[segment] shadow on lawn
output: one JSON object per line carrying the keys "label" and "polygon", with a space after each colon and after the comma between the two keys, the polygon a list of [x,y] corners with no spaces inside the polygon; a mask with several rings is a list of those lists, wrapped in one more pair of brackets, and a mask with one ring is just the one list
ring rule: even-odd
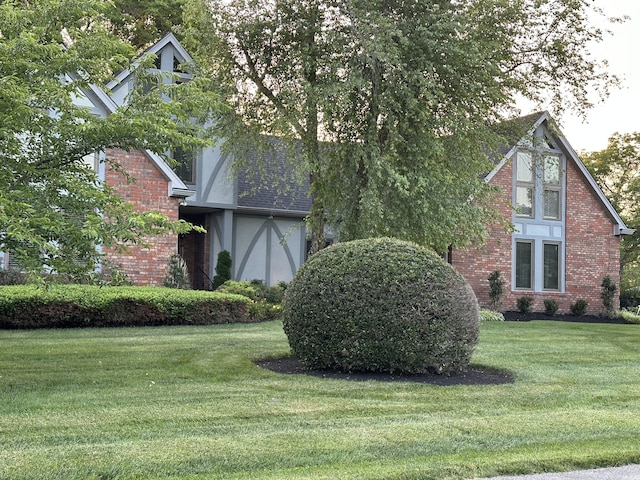
{"label": "shadow on lawn", "polygon": [[255,361],[260,367],[282,374],[300,374],[329,379],[336,379],[356,381],[407,382],[422,383],[442,386],[465,385],[494,385],[514,383],[514,378],[510,373],[495,368],[472,364],[466,371],[450,375],[441,375],[433,373],[415,374],[393,374],[381,372],[343,372],[331,370],[314,370],[306,368],[296,357],[282,357]]}
{"label": "shadow on lawn", "polygon": [[[282,374],[300,374],[329,379],[338,379],[356,381],[405,382],[423,383],[442,386],[465,385],[497,385],[514,383],[514,376],[507,371],[485,366],[472,364],[466,371],[450,375],[442,375],[430,373],[407,375],[378,372],[343,372],[331,370],[313,370],[306,367],[295,357],[288,356],[277,358],[258,360],[254,363],[261,367]],[[552,316],[548,316],[543,313],[533,313],[525,314],[518,312],[504,312],[505,321],[526,322],[534,320],[547,320],[568,322],[625,324],[625,320],[595,315],[587,315],[579,316],[560,314]]]}
{"label": "shadow on lawn", "polygon": [[620,318],[613,318],[597,315],[587,315],[577,316],[570,314],[558,314],[551,316],[549,316],[543,313],[524,313],[512,311],[508,311],[503,313],[506,321],[515,321],[526,322],[534,320],[545,320],[582,323],[599,323],[622,324],[626,324],[627,322]]}

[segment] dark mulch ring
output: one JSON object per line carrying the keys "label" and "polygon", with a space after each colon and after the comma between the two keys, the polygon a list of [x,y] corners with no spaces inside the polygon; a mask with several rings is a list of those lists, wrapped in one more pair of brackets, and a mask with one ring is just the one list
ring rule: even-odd
{"label": "dark mulch ring", "polygon": [[503,313],[506,321],[515,321],[526,322],[534,320],[546,320],[583,323],[599,323],[622,324],[627,324],[622,318],[613,318],[597,315],[589,315],[575,316],[571,314],[557,314],[552,316],[548,316],[543,313],[530,313],[524,314],[520,312],[510,311]]}
{"label": "dark mulch ring", "polygon": [[307,368],[295,357],[282,357],[270,359],[260,360],[254,362],[261,367],[281,374],[301,374],[329,379],[338,379],[356,381],[404,382],[422,383],[443,386],[466,385],[497,385],[514,383],[514,377],[506,371],[479,365],[471,365],[466,371],[450,375],[441,375],[433,373],[415,374],[393,374],[381,372],[343,372],[331,370],[312,370]]}
{"label": "dark mulch ring", "polygon": [[[497,385],[514,383],[515,379],[509,372],[490,367],[479,365],[471,365],[466,371],[450,375],[441,375],[433,373],[415,374],[393,374],[381,372],[343,372],[331,370],[314,370],[306,368],[296,357],[283,357],[256,361],[257,366],[282,374],[300,374],[330,379],[339,379],[357,381],[404,382],[422,383],[443,386],[466,385]],[[543,313],[532,313],[526,314],[511,311],[503,313],[506,321],[525,322],[536,320],[548,320],[569,322],[625,324],[624,320],[617,318],[612,318],[596,315],[588,315],[578,316],[563,314],[548,316]]]}

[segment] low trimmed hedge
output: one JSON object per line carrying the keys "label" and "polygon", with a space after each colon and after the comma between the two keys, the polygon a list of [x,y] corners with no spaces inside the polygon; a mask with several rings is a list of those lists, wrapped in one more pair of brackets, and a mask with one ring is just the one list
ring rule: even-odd
{"label": "low trimmed hedge", "polygon": [[240,295],[204,291],[180,290],[161,287],[103,287],[79,285],[58,285],[47,288],[25,285],[0,287],[0,328],[9,329],[96,327],[120,327],[174,325],[202,325],[232,323],[245,323],[262,320],[253,316],[250,311],[251,300]]}

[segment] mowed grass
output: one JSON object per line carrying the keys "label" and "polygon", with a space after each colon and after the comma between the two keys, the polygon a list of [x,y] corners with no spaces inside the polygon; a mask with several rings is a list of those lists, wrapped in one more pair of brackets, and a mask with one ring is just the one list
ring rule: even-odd
{"label": "mowed grass", "polygon": [[272,373],[253,364],[254,359],[285,355],[290,351],[280,323],[186,327],[23,331],[0,331],[0,479],[460,479],[505,474],[566,470],[640,462],[640,326],[587,324],[538,321],[529,323],[487,323],[482,326],[481,339],[472,363],[507,369],[516,376],[515,384],[442,387],[408,382],[357,382]]}

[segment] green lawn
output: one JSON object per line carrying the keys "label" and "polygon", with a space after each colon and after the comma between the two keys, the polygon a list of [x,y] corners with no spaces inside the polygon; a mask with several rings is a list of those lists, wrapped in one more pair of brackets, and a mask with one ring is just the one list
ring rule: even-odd
{"label": "green lawn", "polygon": [[273,373],[253,365],[252,359],[288,353],[288,346],[280,323],[184,327],[22,331],[0,331],[0,479],[342,479],[457,479],[504,474],[640,463],[640,326],[627,325],[582,324],[541,321],[528,323],[484,323],[474,363],[508,369],[517,376],[514,385],[440,387],[413,383],[354,382]]}

